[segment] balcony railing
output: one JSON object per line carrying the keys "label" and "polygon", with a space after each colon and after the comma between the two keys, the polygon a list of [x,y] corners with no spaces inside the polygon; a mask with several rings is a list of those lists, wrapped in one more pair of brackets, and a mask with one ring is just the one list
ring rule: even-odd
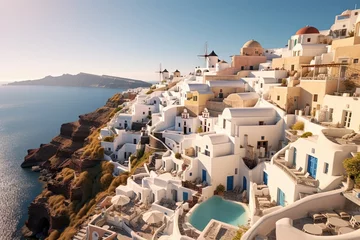
{"label": "balcony railing", "polygon": [[311,187],[317,188],[319,185],[319,181],[315,179],[311,179],[306,177],[303,175],[298,175],[296,174],[285,165],[281,160],[277,159],[275,159],[274,162],[274,164],[284,171],[294,182],[294,183],[299,184],[305,185]]}

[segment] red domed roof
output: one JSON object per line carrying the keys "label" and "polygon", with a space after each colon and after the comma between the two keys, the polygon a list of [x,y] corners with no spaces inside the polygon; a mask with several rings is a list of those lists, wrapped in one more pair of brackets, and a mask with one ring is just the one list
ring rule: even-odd
{"label": "red domed roof", "polygon": [[300,29],[296,32],[296,35],[309,34],[316,34],[320,33],[318,29],[314,27],[310,26],[305,26],[307,27],[304,27]]}

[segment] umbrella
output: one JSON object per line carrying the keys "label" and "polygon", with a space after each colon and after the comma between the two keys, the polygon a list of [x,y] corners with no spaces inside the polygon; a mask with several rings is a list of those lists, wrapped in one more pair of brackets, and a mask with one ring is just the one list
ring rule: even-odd
{"label": "umbrella", "polygon": [[[143,220],[149,224],[152,224],[160,222],[163,220],[164,214],[162,212],[155,210],[151,211],[150,211],[144,214],[142,218],[143,218]],[[154,232],[154,229],[153,230]]]}
{"label": "umbrella", "polygon": [[129,203],[130,202],[130,198],[124,195],[117,195],[113,197],[112,196],[111,203],[115,205],[123,206]]}
{"label": "umbrella", "polygon": [[130,198],[124,195],[118,195],[114,196],[111,200],[111,204],[112,203],[115,205],[120,206],[120,213],[121,211],[121,207],[129,203],[130,202]]}

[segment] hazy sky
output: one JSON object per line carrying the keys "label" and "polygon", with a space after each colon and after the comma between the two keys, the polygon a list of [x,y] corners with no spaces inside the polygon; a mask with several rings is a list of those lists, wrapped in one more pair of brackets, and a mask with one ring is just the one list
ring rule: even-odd
{"label": "hazy sky", "polygon": [[230,55],[238,54],[242,45],[249,39],[257,39],[265,48],[282,47],[287,43],[287,39],[303,26],[312,25],[322,30],[329,29],[336,15],[347,9],[353,9],[357,2],[360,8],[360,0],[304,0],[300,1],[276,0],[132,0],[96,0],[21,0],[0,0],[0,81],[20,80],[41,78],[47,75],[60,75],[64,73],[76,74],[82,72],[113,75],[146,80],[158,80],[156,73],[160,63],[170,71],[179,70],[187,73],[195,67],[204,63],[196,56],[204,51],[204,42],[208,41],[210,51],[214,49],[221,59],[229,60]]}

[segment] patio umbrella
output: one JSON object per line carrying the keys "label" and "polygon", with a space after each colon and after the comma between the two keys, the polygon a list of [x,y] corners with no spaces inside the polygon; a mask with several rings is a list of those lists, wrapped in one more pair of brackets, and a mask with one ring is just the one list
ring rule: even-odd
{"label": "patio umbrella", "polygon": [[[118,195],[114,196],[111,200],[111,203],[117,206],[120,206],[121,207],[129,203],[130,202],[130,198],[124,195]],[[120,210],[121,212],[121,209]]]}
{"label": "patio umbrella", "polygon": [[[154,211],[150,211],[144,214],[142,218],[143,218],[143,220],[149,224],[154,224],[162,221],[164,216],[165,215],[161,212],[156,210],[152,210]],[[154,232],[154,227],[153,230]]]}

